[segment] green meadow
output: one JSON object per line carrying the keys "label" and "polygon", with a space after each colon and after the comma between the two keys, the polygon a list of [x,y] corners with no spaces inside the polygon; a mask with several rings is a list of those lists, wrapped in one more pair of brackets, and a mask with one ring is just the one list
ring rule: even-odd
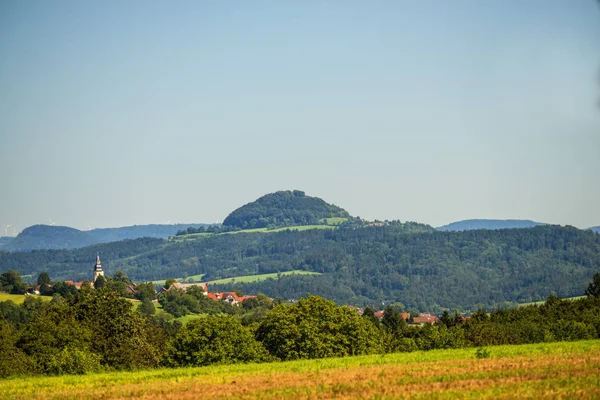
{"label": "green meadow", "polygon": [[45,301],[49,301],[53,299],[52,298],[51,296],[29,295],[15,294],[11,294],[1,293],[0,291],[0,301],[12,301],[16,304],[22,304],[27,297],[39,298]]}

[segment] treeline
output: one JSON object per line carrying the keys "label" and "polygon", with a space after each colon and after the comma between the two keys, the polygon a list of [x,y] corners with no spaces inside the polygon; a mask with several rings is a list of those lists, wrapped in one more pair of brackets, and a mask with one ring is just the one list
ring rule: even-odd
{"label": "treeline", "polygon": [[446,309],[455,309],[464,312],[543,300],[551,291],[562,297],[578,296],[594,272],[600,270],[600,235],[571,227],[541,226],[527,229],[481,230],[458,232],[429,232],[426,225],[398,221],[374,226],[344,226],[329,230],[285,231],[274,233],[243,233],[201,236],[190,241],[167,241],[156,239],[143,239],[118,242],[70,251],[40,251],[28,253],[0,253],[0,272],[14,269],[33,278],[42,271],[47,271],[56,279],[89,279],[91,266],[97,252],[101,254],[105,270],[110,274],[122,269],[134,281],[159,280],[170,276],[182,278],[203,273],[206,281],[237,276],[300,270],[320,272],[319,276],[287,276],[258,283],[237,283],[219,288],[253,294],[261,292],[271,297],[301,298],[309,293],[329,298],[340,304],[377,305],[401,302],[411,309],[439,313]]}
{"label": "treeline", "polygon": [[[544,305],[491,311],[490,315],[482,308],[468,318],[464,318],[458,313],[444,313],[438,323],[420,326],[408,325],[397,307],[387,306],[381,323],[368,308],[361,317],[357,311],[316,296],[301,299],[296,303],[274,305],[265,298],[231,307],[231,314],[210,315],[190,322],[184,326],[159,316],[146,315],[134,309],[132,303],[106,288],[93,289],[87,288],[67,297],[55,296],[51,302],[43,302],[29,296],[21,306],[9,301],[0,303],[0,376],[31,374],[78,374],[111,370],[130,370],[161,367],[199,366],[221,363],[257,362],[333,357],[406,351],[485,346],[500,344],[516,344],[600,338],[600,274],[596,274],[583,299],[570,301],[551,296]],[[206,296],[195,288],[175,295],[200,299]],[[490,356],[488,351],[477,351],[479,357]],[[254,317],[244,320],[245,316],[254,312]]]}

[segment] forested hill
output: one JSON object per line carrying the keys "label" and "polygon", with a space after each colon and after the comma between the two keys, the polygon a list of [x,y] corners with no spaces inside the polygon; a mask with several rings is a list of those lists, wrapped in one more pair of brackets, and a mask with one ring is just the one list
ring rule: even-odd
{"label": "forested hill", "polygon": [[13,238],[11,237],[0,237],[0,250],[2,250],[4,246],[10,242]]}
{"label": "forested hill", "polygon": [[47,249],[71,249],[84,247],[99,243],[107,243],[127,239],[132,239],[144,237],[161,238],[166,238],[175,234],[179,230],[191,227],[195,228],[209,226],[205,224],[182,224],[160,225],[141,225],[113,228],[102,228],[84,231],[69,227],[63,226],[36,225],[26,228],[16,237],[5,243],[1,250],[14,252]]}
{"label": "forested hill", "polygon": [[223,221],[223,225],[227,227],[244,229],[259,228],[274,228],[301,225],[311,225],[323,223],[329,218],[350,218],[349,213],[340,207],[330,204],[319,198],[308,196],[302,191],[296,190],[292,191],[280,191],[262,196],[258,199],[235,210]]}
{"label": "forested hill", "polygon": [[491,230],[502,229],[529,228],[546,224],[528,220],[517,220],[511,219],[507,220],[489,219],[471,219],[454,222],[437,228],[437,230],[444,231],[462,231],[466,230],[489,229]]}
{"label": "forested hill", "polygon": [[600,235],[571,227],[545,226],[524,229],[482,230],[454,232],[428,231],[421,224],[393,222],[381,226],[341,227],[336,229],[316,230],[202,235],[188,240],[138,239],[94,246],[75,250],[46,250],[27,253],[0,253],[0,272],[15,268],[23,275],[31,275],[33,280],[42,271],[48,271],[54,279],[89,279],[95,255],[99,252],[107,274],[114,274],[118,268],[137,281],[205,274],[204,281],[238,276],[299,270],[319,272],[319,276],[286,276],[256,284],[234,284],[249,295],[260,291],[273,297],[299,298],[309,293],[324,296],[342,304],[379,305],[400,301],[408,307],[434,312],[444,308],[474,310],[480,306],[491,307],[542,300],[553,292],[562,297],[580,296],[593,274],[600,271]]}
{"label": "forested hill", "polygon": [[591,230],[597,233],[600,233],[600,226],[598,226],[589,228]]}

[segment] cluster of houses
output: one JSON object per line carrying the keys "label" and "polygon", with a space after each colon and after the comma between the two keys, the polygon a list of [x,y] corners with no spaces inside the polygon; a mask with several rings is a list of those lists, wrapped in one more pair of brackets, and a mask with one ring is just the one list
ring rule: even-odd
{"label": "cluster of houses", "polygon": [[185,290],[190,287],[195,286],[200,287],[203,291],[206,296],[211,299],[217,301],[223,301],[229,303],[233,305],[240,304],[244,301],[251,298],[257,298],[257,296],[253,296],[249,295],[245,296],[239,296],[234,292],[215,292],[211,293],[208,288],[208,283],[184,283],[174,282],[168,289],[163,288],[157,293],[160,294],[166,292],[173,289],[178,289]]}
{"label": "cluster of houses", "polygon": [[[439,319],[437,316],[426,313],[422,313],[418,315],[420,316],[415,316],[412,318],[412,323],[422,325],[428,323],[433,324],[439,321]],[[381,321],[384,315],[384,311],[375,311],[373,315]],[[411,316],[410,313],[402,312],[401,317],[406,321],[411,320]],[[360,314],[358,315],[363,315],[364,308],[358,308],[349,306],[349,308],[354,309]]]}

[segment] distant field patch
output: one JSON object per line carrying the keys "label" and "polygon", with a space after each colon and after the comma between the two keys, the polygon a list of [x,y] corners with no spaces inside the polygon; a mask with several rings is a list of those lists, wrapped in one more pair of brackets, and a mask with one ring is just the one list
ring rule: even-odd
{"label": "distant field patch", "polygon": [[332,225],[307,225],[303,226],[295,226],[278,228],[267,231],[270,232],[278,232],[287,230],[294,231],[302,231],[314,229],[333,229],[337,228],[336,226]]}
{"label": "distant field patch", "polygon": [[[542,300],[542,301],[526,303],[521,303],[520,302],[519,307],[522,307],[532,305],[541,305],[546,303],[546,300]],[[577,300],[583,298],[587,296],[575,296],[577,297],[564,298],[561,300]]]}
{"label": "distant field patch", "polygon": [[49,301],[53,298],[50,296],[31,295],[13,294],[0,293],[0,301],[8,301],[8,300],[12,301],[16,304],[22,304],[27,297],[39,298],[45,301]]}
{"label": "distant field patch", "polygon": [[192,240],[213,235],[213,233],[203,232],[201,233],[197,233],[181,235],[172,236],[167,240],[174,242],[183,242],[188,240]]}
{"label": "distant field patch", "polygon": [[[201,282],[202,278],[205,274],[199,274],[197,275],[193,275],[186,278],[176,278],[176,281],[179,282],[183,283],[190,282],[190,283],[195,282]],[[159,285],[163,286],[165,283],[166,279],[162,279],[164,280],[159,280],[151,281],[151,283],[155,285]]]}
{"label": "distant field patch", "polygon": [[[216,280],[205,282],[211,284],[224,284],[241,283],[256,282],[265,280],[270,278],[277,279],[279,273],[267,273],[269,274],[250,275],[246,276],[242,276],[227,278]],[[287,271],[279,274],[283,276],[296,275],[320,275],[320,273],[314,272],[295,270],[297,271]]]}
{"label": "distant field patch", "polygon": [[348,218],[334,217],[332,218],[326,218],[319,221],[329,225],[338,225],[348,221]]}
{"label": "distant field patch", "polygon": [[346,220],[345,218],[327,218],[327,225],[313,225],[291,226],[272,229],[262,228],[255,228],[219,233],[198,233],[174,236],[169,239],[171,241],[180,242],[202,238],[214,235],[225,235],[247,233],[268,233],[279,232],[287,230],[296,231],[302,231],[314,229],[335,229],[340,224]]}
{"label": "distant field patch", "polygon": [[444,399],[463,398],[504,399],[521,398],[600,398],[600,340],[511,346],[492,346],[487,348],[491,358],[478,359],[474,348],[325,359],[259,364],[218,365],[209,367],[148,370],[144,371],[99,373],[82,376],[20,377],[0,381],[0,393],[6,399],[52,399],[163,398],[174,399],[219,398],[236,399],[373,398],[395,399],[400,398]]}

